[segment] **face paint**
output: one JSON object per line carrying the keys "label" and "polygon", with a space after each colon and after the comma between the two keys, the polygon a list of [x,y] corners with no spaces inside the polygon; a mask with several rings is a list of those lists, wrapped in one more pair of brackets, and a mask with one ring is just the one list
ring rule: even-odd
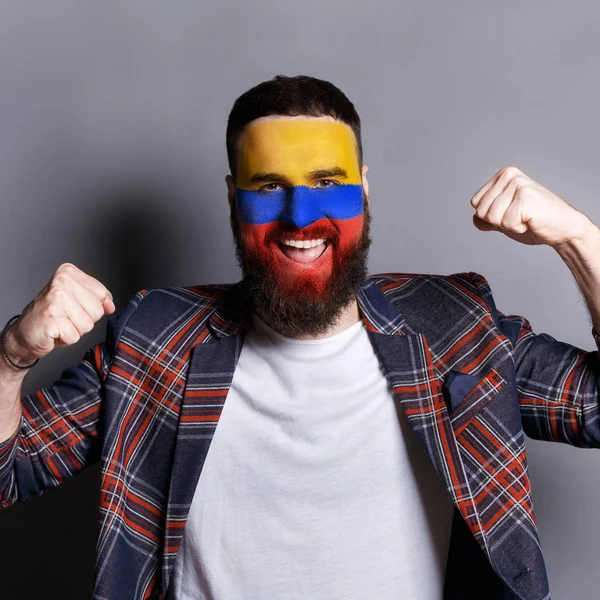
{"label": "face paint", "polygon": [[354,133],[348,125],[332,119],[276,117],[259,119],[250,124],[240,137],[238,148],[238,173],[235,194],[235,212],[242,244],[274,272],[282,287],[295,294],[318,294],[324,292],[335,264],[357,244],[362,234],[364,222],[364,198]]}
{"label": "face paint", "polygon": [[300,185],[274,191],[259,191],[236,189],[236,198],[238,214],[241,221],[248,224],[262,225],[280,221],[289,223],[300,229],[305,227],[322,219],[343,220],[348,220],[363,214],[363,194],[361,185],[343,184],[334,184],[326,187],[312,188],[304,185]]}

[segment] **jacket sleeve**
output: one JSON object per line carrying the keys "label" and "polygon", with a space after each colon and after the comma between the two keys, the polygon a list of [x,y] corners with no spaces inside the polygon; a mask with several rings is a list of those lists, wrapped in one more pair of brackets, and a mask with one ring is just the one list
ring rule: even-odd
{"label": "jacket sleeve", "polygon": [[600,335],[592,327],[592,334],[597,350],[588,351],[560,341],[545,333],[535,333],[527,319],[517,315],[505,315],[496,308],[489,285],[483,276],[476,273],[469,273],[489,307],[497,326],[503,335],[507,337],[512,345],[518,398],[524,431],[529,437],[541,440],[562,442],[579,447],[600,447]]}
{"label": "jacket sleeve", "polygon": [[12,437],[0,444],[0,507],[4,507],[35,494],[40,494],[97,461],[100,455],[99,425],[105,381],[118,346],[119,338],[128,320],[147,292],[143,289],[135,295],[120,314],[108,319],[105,341],[88,349],[79,364],[70,367],[63,371],[59,379],[49,386],[25,396],[21,399],[22,412],[20,426]]}

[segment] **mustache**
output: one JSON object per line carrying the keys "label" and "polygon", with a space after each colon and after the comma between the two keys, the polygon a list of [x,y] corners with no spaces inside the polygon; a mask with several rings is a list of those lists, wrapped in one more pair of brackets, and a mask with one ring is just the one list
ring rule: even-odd
{"label": "mustache", "polygon": [[318,239],[326,239],[329,243],[337,244],[340,234],[338,229],[331,223],[316,223],[300,229],[291,224],[283,222],[274,222],[265,233],[265,243],[278,243],[282,238],[293,239],[298,241]]}

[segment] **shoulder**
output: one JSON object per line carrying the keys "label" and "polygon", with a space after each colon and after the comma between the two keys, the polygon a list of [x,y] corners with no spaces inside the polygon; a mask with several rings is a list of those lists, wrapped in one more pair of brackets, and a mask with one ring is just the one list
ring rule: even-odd
{"label": "shoulder", "polygon": [[447,275],[420,273],[382,273],[370,275],[369,280],[374,281],[390,300],[400,297],[407,298],[414,297],[420,299],[426,295],[445,296],[453,298],[466,296],[472,300],[480,303],[484,296],[491,294],[489,283],[483,275],[473,272],[460,272]]}
{"label": "shoulder", "polygon": [[209,284],[207,285],[198,285],[145,289],[138,291],[130,301],[123,313],[127,315],[127,329],[131,332],[137,332],[147,338],[153,339],[174,328],[184,328],[195,327],[198,334],[204,328],[207,320],[229,297],[235,284]]}
{"label": "shoulder", "polygon": [[470,364],[474,356],[488,358],[497,352],[505,356],[506,350],[502,340],[502,332],[499,327],[498,316],[487,280],[480,274],[473,272],[461,272],[448,275],[425,274],[387,273],[372,276],[386,297],[404,317],[407,332],[424,334],[431,352],[435,369],[444,374],[451,364],[453,369],[466,372],[472,368]]}
{"label": "shoulder", "polygon": [[491,317],[495,320],[495,307],[489,284],[483,275],[473,272],[459,272],[447,275],[420,273],[382,273],[369,276],[369,280],[376,283],[388,300],[401,311],[416,329],[426,329],[436,322],[447,324],[455,319],[474,318],[479,320]]}

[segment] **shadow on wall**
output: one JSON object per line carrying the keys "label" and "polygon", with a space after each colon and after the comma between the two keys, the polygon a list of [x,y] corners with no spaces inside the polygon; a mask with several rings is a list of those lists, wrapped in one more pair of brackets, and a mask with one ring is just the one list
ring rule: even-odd
{"label": "shadow on wall", "polygon": [[[90,227],[83,234],[80,247],[86,249],[86,260],[97,275],[113,293],[118,308],[138,290],[179,285],[185,280],[186,260],[185,233],[187,222],[181,212],[184,202],[177,194],[158,185],[138,184],[127,184],[106,191],[93,204]],[[195,264],[194,268],[199,270],[202,277],[202,264]]]}
{"label": "shadow on wall", "polygon": [[[78,229],[82,237],[74,242],[78,255],[72,260],[78,267],[103,282],[112,291],[118,313],[122,311],[135,292],[142,289],[180,285],[183,280],[204,280],[204,266],[194,257],[192,278],[189,272],[188,251],[185,246],[186,216],[181,209],[187,205],[173,193],[169,194],[160,186],[147,183],[117,184],[88,199],[90,210],[86,212]],[[92,596],[96,536],[97,532],[100,467],[95,465],[76,477],[38,497],[33,497],[0,512],[0,537],[4,550],[0,564],[3,597],[22,600],[44,599],[79,600]],[[47,386],[57,379],[64,368],[79,362],[86,349],[104,339],[107,317],[105,317],[73,347],[57,349],[41,361],[28,375],[24,387],[24,394]],[[198,218],[197,209],[203,206],[201,202],[194,202],[194,223],[206,221]],[[209,248],[200,254],[209,258]]]}

